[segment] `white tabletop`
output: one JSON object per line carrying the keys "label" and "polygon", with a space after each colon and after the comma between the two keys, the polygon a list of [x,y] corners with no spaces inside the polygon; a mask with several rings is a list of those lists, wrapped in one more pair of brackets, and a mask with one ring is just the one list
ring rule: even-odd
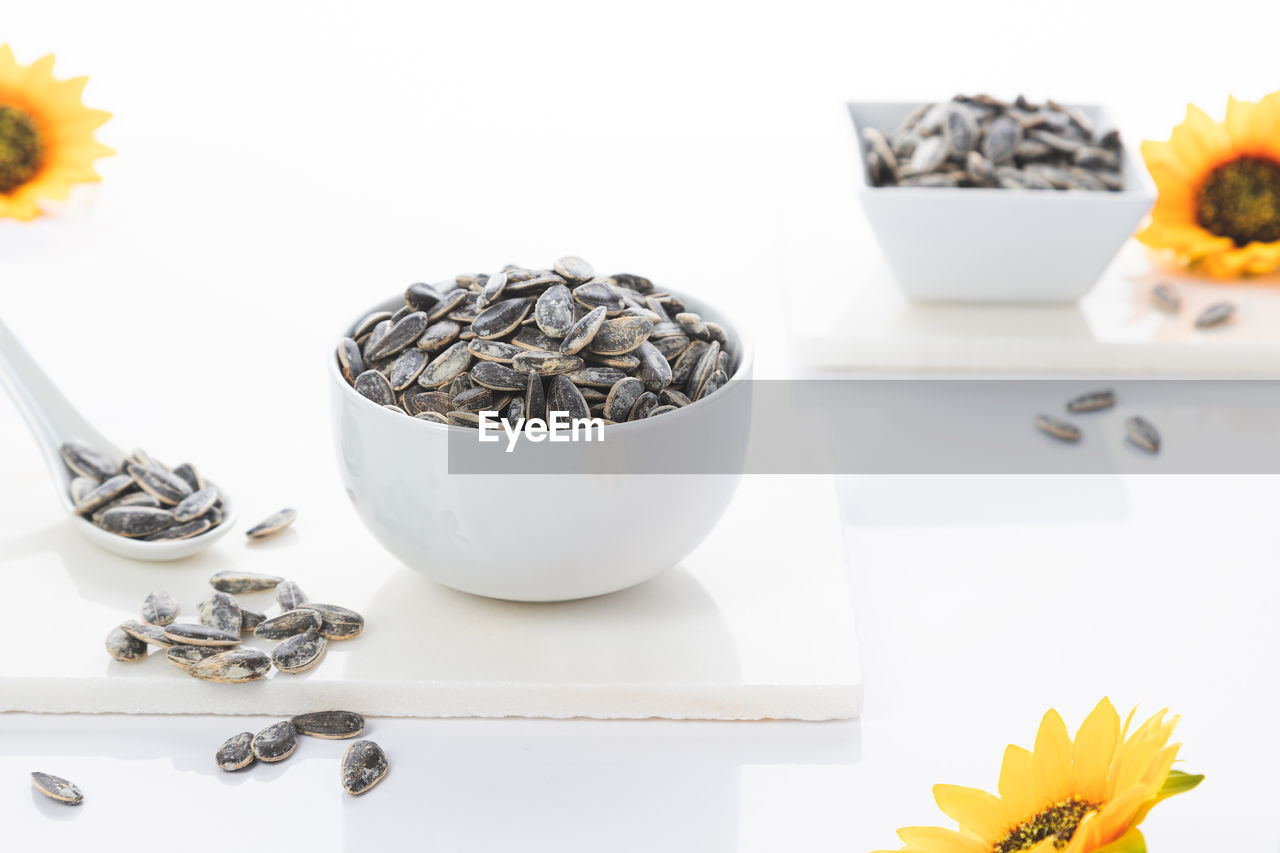
{"label": "white tabletop", "polygon": [[[253,429],[324,431],[323,389],[312,356],[354,312],[415,280],[511,262],[540,263],[570,252],[700,292],[757,330],[760,376],[786,376],[791,369],[771,296],[809,262],[783,245],[797,162],[847,137],[846,98],[937,98],[980,89],[1110,104],[1130,139],[1166,134],[1191,99],[1219,114],[1228,92],[1256,98],[1274,75],[1271,27],[1248,25],[1255,3],[1217,3],[1214,16],[1153,15],[1139,4],[1087,1],[1043,11],[1005,1],[972,6],[804,3],[751,11],[738,4],[653,3],[625,12],[598,4],[327,4],[131,5],[26,3],[5,10],[5,34],[23,61],[57,50],[60,75],[93,74],[86,99],[117,114],[100,136],[121,153],[101,166],[106,183],[74,198],[64,216],[25,226],[0,221],[2,316],[107,436],[184,435],[183,451],[215,468],[234,469],[220,438]],[[324,850],[387,849],[387,839],[419,841],[424,849],[849,851],[893,846],[896,826],[938,820],[928,789],[936,781],[992,786],[1005,742],[1030,743],[1041,711],[1057,704],[1073,726],[1100,696],[1182,712],[1186,768],[1210,774],[1202,789],[1155,811],[1146,829],[1151,850],[1276,849],[1277,747],[1258,727],[1276,701],[1274,480],[868,480],[848,484],[846,513],[867,694],[862,720],[830,724],[374,720],[368,733],[391,754],[392,775],[365,799],[350,800],[336,788],[337,743],[308,742],[290,762],[231,776],[211,767],[220,739],[263,719],[0,715],[0,810],[9,844],[47,849],[132,849],[145,840],[190,838],[192,802],[235,817],[234,836]],[[247,377],[222,372],[220,353],[282,334],[297,340],[298,358]],[[76,810],[31,797],[24,773],[37,767],[76,779],[90,798]],[[258,474],[264,513],[318,459],[301,452]],[[31,450],[13,414],[0,405],[0,459]],[[141,425],[125,382],[164,397]],[[203,344],[177,381],[170,360],[194,334]],[[112,349],[81,349],[109,333]],[[819,311],[823,269],[812,269]]]}

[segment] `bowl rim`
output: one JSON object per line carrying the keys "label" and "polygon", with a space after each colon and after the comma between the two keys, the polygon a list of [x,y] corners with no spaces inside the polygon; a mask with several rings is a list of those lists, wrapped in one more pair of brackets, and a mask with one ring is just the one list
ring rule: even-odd
{"label": "bowl rim", "polygon": [[[862,136],[863,126],[858,117],[857,110],[863,107],[900,108],[910,110],[940,101],[862,100],[845,101],[845,109],[853,127],[855,140],[859,152],[858,169],[860,194],[890,190],[909,192],[913,195],[934,195],[940,197],[956,197],[955,189],[964,189],[963,198],[1047,198],[1070,199],[1069,203],[1079,203],[1081,199],[1092,201],[1107,199],[1115,201],[1155,200],[1155,186],[1144,164],[1137,159],[1134,148],[1126,142],[1121,148],[1123,163],[1122,173],[1135,179],[1127,182],[1124,189],[1116,191],[1077,190],[1062,190],[1046,192],[1014,193],[1000,187],[926,187],[876,186],[871,183],[865,161],[867,148]],[[1118,127],[1112,112],[1104,103],[1064,103],[1063,105],[1095,113],[1108,126]]]}
{"label": "bowl rim", "polygon": [[[748,336],[742,332],[742,327],[732,315],[717,309],[714,322],[735,333],[741,347],[733,373],[724,387],[710,397],[686,406],[655,419],[607,424],[605,428],[614,434],[654,427],[649,421],[661,422],[669,418],[688,417],[685,412],[696,404],[701,412],[710,412],[708,406],[721,403],[722,392],[731,387],[739,387],[754,375],[754,349]],[[356,316],[344,326],[344,331],[327,351],[329,378],[347,395],[375,410],[377,416],[416,421],[423,427],[444,435],[450,431],[475,432],[472,428],[449,424],[442,424],[399,413],[394,413],[360,394],[342,376],[335,353],[337,346],[360,321],[370,313],[386,310],[403,302],[403,295],[397,295],[383,300]],[[664,287],[661,292],[671,293],[687,303],[690,298],[682,291]],[[707,301],[691,296],[693,303],[705,307],[712,307]]]}

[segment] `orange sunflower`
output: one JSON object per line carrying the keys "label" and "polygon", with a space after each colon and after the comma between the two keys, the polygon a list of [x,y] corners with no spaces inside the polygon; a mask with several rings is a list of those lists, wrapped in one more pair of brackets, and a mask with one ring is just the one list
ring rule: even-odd
{"label": "orange sunflower", "polygon": [[1253,103],[1229,99],[1224,123],[1215,122],[1201,109],[1189,104],[1185,121],[1174,129],[1168,142],[1143,141],[1141,151],[1160,192],[1149,225],[1137,238],[1154,249],[1169,250],[1182,263],[1200,269],[1217,279],[1267,273],[1280,269],[1280,91]]}
{"label": "orange sunflower", "polygon": [[100,181],[92,162],[115,152],[94,140],[94,131],[111,117],[110,113],[85,107],[80,99],[87,77],[58,81],[52,75],[54,55],[45,56],[29,66],[18,65],[9,45],[0,45],[0,216],[29,221],[39,215],[38,198],[65,199],[74,183]]}
{"label": "orange sunflower", "polygon": [[1129,735],[1133,712],[1123,726],[1111,702],[1104,698],[1084,721],[1073,742],[1060,715],[1052,709],[1044,715],[1032,752],[1010,744],[1005,753],[996,796],[978,789],[946,785],[935,785],[934,796],[940,809],[959,824],[958,830],[935,827],[906,827],[897,832],[906,846],[900,853],[1145,853],[1145,843],[1137,827],[1159,801],[1195,787],[1203,778],[1171,770],[1180,744],[1168,744],[1178,717],[1166,719],[1166,710],[1156,714]]}

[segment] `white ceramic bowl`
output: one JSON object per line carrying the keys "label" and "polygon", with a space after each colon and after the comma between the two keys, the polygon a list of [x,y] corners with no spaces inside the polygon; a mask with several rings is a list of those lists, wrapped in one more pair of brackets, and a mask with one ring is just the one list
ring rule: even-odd
{"label": "white ceramic bowl", "polygon": [[[594,596],[631,587],[679,564],[712,531],[733,497],[741,476],[750,424],[752,353],[749,345],[722,313],[682,294],[686,306],[723,326],[737,360],[735,373],[724,387],[703,401],[652,419],[605,427],[604,441],[590,446],[595,474],[449,473],[449,440],[475,441],[475,430],[432,423],[387,410],[356,393],[341,376],[331,349],[327,354],[333,426],[341,477],[359,517],[382,545],[407,566],[446,586],[483,596],[522,601],[556,601]],[[639,470],[674,446],[704,462],[702,469],[726,473],[616,473]],[[525,443],[515,448],[515,454],[537,454],[551,447],[577,453],[580,446]],[[403,302],[397,297],[369,310],[396,310]]]}
{"label": "white ceramic bowl", "polygon": [[[866,150],[861,131],[868,126],[890,133],[919,105],[912,103],[861,102],[848,104],[860,150],[860,201],[898,285],[909,298],[925,301],[1030,302],[1072,302],[1086,294],[1153,205],[1155,193],[1144,168],[1136,161],[1131,140],[1121,156],[1125,189],[1118,192],[1088,191],[1036,191],[977,188],[874,187],[865,168]],[[1085,105],[1079,108],[1101,127],[1115,127],[1103,108]]]}

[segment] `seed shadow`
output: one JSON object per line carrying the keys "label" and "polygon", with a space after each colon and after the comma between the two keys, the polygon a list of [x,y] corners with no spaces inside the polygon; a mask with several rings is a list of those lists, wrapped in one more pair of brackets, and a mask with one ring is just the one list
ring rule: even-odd
{"label": "seed shadow", "polygon": [[83,597],[121,610],[122,614],[133,614],[141,604],[137,589],[169,589],[177,594],[173,587],[175,578],[207,577],[216,572],[234,568],[236,563],[215,545],[199,553],[180,560],[167,562],[146,562],[124,558],[101,549],[72,529],[70,519],[63,519],[54,524],[13,537],[0,538],[0,566],[42,554],[53,554]]}
{"label": "seed shadow", "polygon": [[79,818],[85,807],[87,800],[77,805],[56,801],[37,790],[33,786],[31,790],[31,796],[36,809],[44,816],[50,819],[64,821],[74,820]]}

